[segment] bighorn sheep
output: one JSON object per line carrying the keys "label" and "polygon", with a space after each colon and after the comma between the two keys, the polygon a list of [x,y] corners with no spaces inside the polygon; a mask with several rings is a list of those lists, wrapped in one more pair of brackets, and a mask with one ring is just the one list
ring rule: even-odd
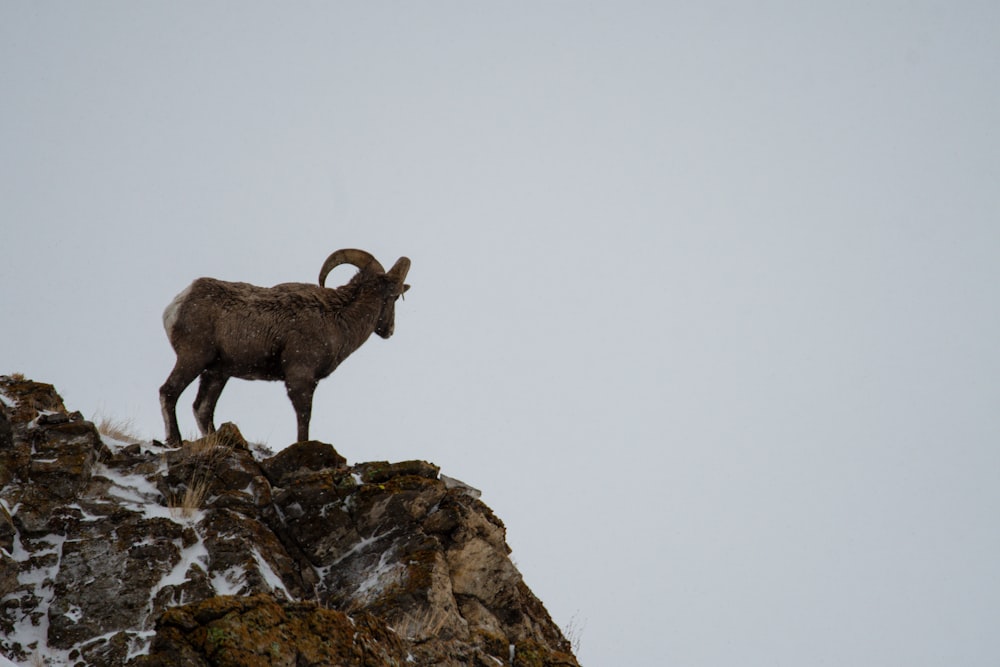
{"label": "bighorn sheep", "polygon": [[[321,268],[318,284],[286,283],[269,288],[199,277],[167,306],[162,317],[169,340],[177,355],[176,365],[159,391],[168,444],[179,445],[181,441],[175,403],[185,388],[200,374],[199,389],[193,405],[196,421],[203,435],[214,432],[214,409],[229,377],[253,380],[283,380],[297,417],[298,441],[308,440],[313,392],[319,380],[329,375],[374,332],[386,339],[394,332],[394,308],[396,300],[410,288],[404,282],[411,260],[402,256],[387,273],[374,257],[363,250],[341,249],[330,255]],[[360,269],[345,286],[326,289],[325,280],[331,269],[347,263]]]}

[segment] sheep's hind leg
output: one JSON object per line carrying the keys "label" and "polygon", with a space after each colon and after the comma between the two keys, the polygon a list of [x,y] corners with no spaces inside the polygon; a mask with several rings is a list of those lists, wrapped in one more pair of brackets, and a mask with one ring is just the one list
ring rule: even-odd
{"label": "sheep's hind leg", "polygon": [[167,445],[178,446],[182,443],[176,413],[176,403],[186,387],[198,376],[200,369],[187,364],[183,364],[179,358],[177,363],[165,382],[159,390],[161,406],[164,421]]}
{"label": "sheep's hind leg", "polygon": [[228,380],[228,376],[206,370],[201,375],[198,392],[193,405],[193,409],[197,424],[203,436],[215,432],[214,421],[214,411],[221,394]]}

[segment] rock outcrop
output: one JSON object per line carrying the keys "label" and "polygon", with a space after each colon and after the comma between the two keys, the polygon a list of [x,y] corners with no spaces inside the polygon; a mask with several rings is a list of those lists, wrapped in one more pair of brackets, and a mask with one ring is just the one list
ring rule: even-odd
{"label": "rock outcrop", "polygon": [[578,665],[567,641],[511,563],[503,524],[478,498],[478,492],[439,474],[439,467],[422,461],[364,463],[351,466],[328,443],[299,442],[272,456],[253,450],[231,423],[208,437],[171,450],[156,442],[122,442],[100,434],[92,423],[67,410],[53,387],[18,377],[0,377],[0,654],[23,664],[126,666],[209,665],[366,665],[519,666]]}

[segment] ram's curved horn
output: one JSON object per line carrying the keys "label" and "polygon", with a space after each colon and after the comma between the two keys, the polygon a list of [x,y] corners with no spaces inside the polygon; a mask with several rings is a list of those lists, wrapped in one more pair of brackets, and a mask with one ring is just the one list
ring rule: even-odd
{"label": "ram's curved horn", "polygon": [[411,264],[410,260],[406,257],[400,257],[386,275],[390,277],[402,288]]}
{"label": "ram's curved horn", "polygon": [[385,271],[381,264],[369,253],[365,251],[357,249],[340,249],[331,254],[324,263],[321,269],[318,282],[320,286],[325,286],[325,280],[328,274],[336,267],[343,264],[351,264],[363,271],[368,270],[384,275]]}

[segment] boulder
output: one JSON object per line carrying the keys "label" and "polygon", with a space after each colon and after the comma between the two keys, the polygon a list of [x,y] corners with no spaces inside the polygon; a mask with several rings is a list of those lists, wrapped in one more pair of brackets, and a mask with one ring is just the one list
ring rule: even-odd
{"label": "boulder", "polygon": [[338,453],[331,445],[316,441],[296,442],[276,455],[262,462],[262,467],[271,484],[278,486],[284,486],[287,477],[305,472],[312,472],[333,469],[342,469],[346,464],[346,459]]}

